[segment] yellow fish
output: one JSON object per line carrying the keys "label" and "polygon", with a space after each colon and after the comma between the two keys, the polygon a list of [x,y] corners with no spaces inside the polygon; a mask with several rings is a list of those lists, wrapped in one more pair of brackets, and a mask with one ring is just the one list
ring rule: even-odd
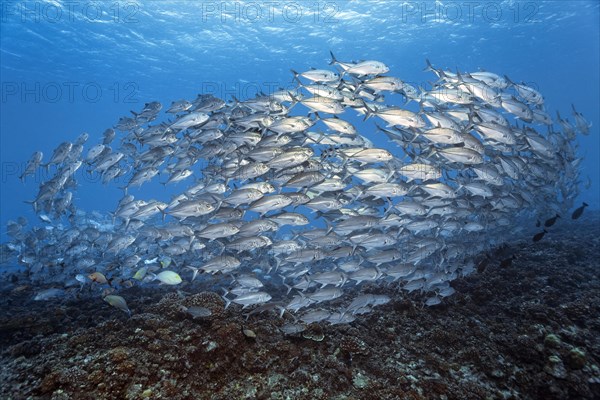
{"label": "yellow fish", "polygon": [[148,269],[148,267],[141,267],[134,275],[132,278],[140,281],[143,280],[147,273]]}

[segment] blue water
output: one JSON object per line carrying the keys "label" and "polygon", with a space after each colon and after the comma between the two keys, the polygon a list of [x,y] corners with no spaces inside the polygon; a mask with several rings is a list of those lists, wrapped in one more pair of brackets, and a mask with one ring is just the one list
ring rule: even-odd
{"label": "blue water", "polygon": [[[0,127],[1,185],[0,204],[2,232],[7,221],[22,215],[35,218],[30,206],[22,201],[35,198],[39,183],[50,178],[41,171],[21,184],[18,178],[34,150],[42,150],[46,162],[60,141],[74,141],[83,131],[91,134],[86,149],[100,140],[102,132],[132,110],[140,110],[145,102],[156,100],[167,106],[175,99],[194,99],[198,93],[211,93],[223,98],[249,98],[259,91],[267,93],[279,87],[292,86],[290,69],[326,68],[331,49],[340,60],[378,59],[389,65],[391,74],[420,87],[435,77],[423,71],[426,57],[438,67],[470,71],[486,69],[538,88],[545,96],[547,110],[554,116],[557,109],[570,119],[571,102],[593,125],[590,135],[579,137],[583,181],[591,181],[589,188],[583,187],[579,200],[600,208],[599,79],[600,18],[598,1],[471,2],[329,1],[302,2],[120,1],[1,1],[1,104]],[[75,205],[86,210],[111,211],[123,192],[118,188],[125,180],[104,187],[95,177],[77,173],[80,186],[75,195]],[[142,186],[146,198],[169,199],[161,185]],[[173,190],[184,191],[185,182]]]}

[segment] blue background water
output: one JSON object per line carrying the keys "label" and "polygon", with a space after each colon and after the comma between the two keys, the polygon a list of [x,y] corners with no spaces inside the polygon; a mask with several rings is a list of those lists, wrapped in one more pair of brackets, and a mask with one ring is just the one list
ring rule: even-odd
{"label": "blue background water", "polygon": [[[554,117],[556,109],[570,118],[571,102],[594,124],[589,136],[579,138],[584,180],[591,179],[592,185],[579,196],[594,208],[600,207],[599,80],[599,10],[598,1],[482,2],[317,1],[313,2],[109,1],[55,1],[2,1],[1,28],[1,198],[1,225],[20,215],[32,216],[31,207],[22,201],[34,198],[40,181],[47,179],[42,170],[23,184],[17,179],[33,151],[42,150],[46,162],[59,142],[73,140],[84,131],[90,134],[88,145],[100,142],[102,132],[132,110],[140,110],[145,102],[156,100],[167,106],[175,99],[194,99],[198,93],[212,93],[220,97],[248,98],[259,90],[266,92],[292,85],[290,69],[326,68],[330,49],[342,60],[376,59],[387,63],[391,74],[416,85],[425,85],[434,75],[422,71],[427,57],[436,66],[467,71],[486,69],[539,88],[546,98],[546,108]],[[89,210],[111,210],[122,193],[114,184],[106,188],[94,177],[77,174],[81,186],[75,196],[77,206]],[[145,198],[169,199],[161,185],[149,186]],[[186,188],[183,183],[174,190]]]}

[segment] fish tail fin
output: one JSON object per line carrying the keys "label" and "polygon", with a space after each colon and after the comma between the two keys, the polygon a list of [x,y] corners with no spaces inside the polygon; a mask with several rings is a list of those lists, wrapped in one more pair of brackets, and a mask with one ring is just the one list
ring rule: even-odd
{"label": "fish tail fin", "polygon": [[332,231],[333,233],[334,228],[332,224],[325,218],[324,218],[326,225],[327,228],[326,235],[329,235]]}
{"label": "fish tail fin", "polygon": [[[290,69],[293,75],[293,80],[296,80],[301,87],[302,85],[302,83],[299,78],[299,73],[293,69]],[[294,97],[291,93],[287,92],[292,96],[292,99],[294,99]]]}
{"label": "fish tail fin", "polygon": [[422,135],[422,133],[417,129],[413,127],[409,127],[409,130],[413,133],[413,137],[407,144],[407,146],[413,144],[414,141]]}
{"label": "fish tail fin", "polygon": [[192,282],[194,281],[198,274],[199,270],[199,268],[188,266],[184,267],[193,271],[193,275],[191,281]]}
{"label": "fish tail fin", "polygon": [[166,218],[167,214],[165,211],[166,207],[165,209],[158,207],[159,210],[162,216],[162,221],[164,222]]}
{"label": "fish tail fin", "polygon": [[319,137],[316,141],[317,144],[321,144],[319,143],[325,138],[325,134],[322,132],[318,132]]}
{"label": "fish tail fin", "polygon": [[[383,217],[381,218],[384,218],[391,214],[394,210],[395,211],[393,204],[391,204],[393,205],[384,210]],[[384,231],[388,230],[390,228],[384,228]]]}
{"label": "fish tail fin", "polygon": [[226,297],[229,293],[229,291],[223,288],[224,293],[221,297],[224,299],[225,303],[225,309],[227,309],[231,303],[231,300],[230,300]]}
{"label": "fish tail fin", "polygon": [[456,71],[457,78],[459,82],[464,82],[463,73],[462,75],[458,69]]}
{"label": "fish tail fin", "polygon": [[31,204],[35,213],[39,212],[38,211],[37,202],[36,200],[30,201],[26,201],[28,200],[24,201],[24,203]]}
{"label": "fish tail fin", "polygon": [[[289,107],[288,108],[288,113],[299,103],[302,98],[301,94],[299,92],[298,95],[300,96],[295,96],[290,94],[292,101]],[[279,138],[279,133],[278,136]]]}
{"label": "fish tail fin", "polygon": [[299,97],[299,93],[297,93],[295,94],[290,91],[287,92],[292,100],[292,102],[289,108],[288,109],[288,113],[290,109],[300,102],[301,97]]}
{"label": "fish tail fin", "polygon": [[427,71],[436,72],[436,70],[432,65],[429,59],[425,58],[427,59],[425,60],[427,65],[426,66],[423,70],[423,71]]}
{"label": "fish tail fin", "polygon": [[286,310],[285,307],[281,306],[275,306],[280,310],[279,317],[280,318],[282,318]]}
{"label": "fish tail fin", "polygon": [[116,216],[114,212],[108,212],[108,215],[110,215],[112,222],[113,225],[115,222]]}
{"label": "fish tail fin", "polygon": [[425,157],[428,159],[434,155],[438,153],[438,149],[434,147],[432,147],[430,153]]}
{"label": "fish tail fin", "polygon": [[367,190],[365,186],[361,185],[357,185],[358,190],[357,191],[356,195],[353,197],[351,202],[355,202],[360,199],[367,196],[365,196],[366,190]]}
{"label": "fish tail fin", "polygon": [[[365,259],[362,254],[358,253],[360,254],[357,254],[359,261],[358,259],[358,264],[359,266],[364,264],[365,260]],[[348,276],[345,276],[345,283],[348,279]]]}
{"label": "fish tail fin", "polygon": [[330,49],[331,61],[330,60],[329,65],[334,65],[332,64],[340,63],[338,61],[331,50]]}
{"label": "fish tail fin", "polygon": [[363,100],[362,102],[364,107],[365,107],[365,116],[363,120],[364,121],[365,121],[375,114],[376,111],[375,110],[370,108],[367,103]]}
{"label": "fish tail fin", "polygon": [[391,197],[386,197],[385,199],[387,200],[388,208],[389,209],[391,209],[393,207],[393,203]]}

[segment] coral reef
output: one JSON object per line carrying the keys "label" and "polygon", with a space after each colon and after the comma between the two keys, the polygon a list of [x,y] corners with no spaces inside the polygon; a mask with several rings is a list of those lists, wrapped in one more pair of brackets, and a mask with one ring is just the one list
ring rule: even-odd
{"label": "coral reef", "polygon": [[[433,307],[422,306],[426,297],[417,293],[402,295],[394,284],[376,290],[394,300],[346,325],[311,325],[302,333],[286,335],[279,328],[295,321],[289,313],[280,318],[276,309],[246,316],[236,304],[225,309],[223,300],[215,292],[183,293],[171,288],[147,290],[134,287],[123,292],[133,313],[131,317],[96,298],[34,302],[32,290],[11,283],[3,288],[0,322],[0,398],[9,400],[28,399],[311,399],[574,399],[600,399],[600,273],[596,265],[600,248],[600,226],[597,213],[590,213],[584,221],[566,222],[538,243],[513,243],[492,258],[485,271],[455,281],[456,294]],[[211,310],[207,318],[195,318],[182,309],[199,306]],[[514,257],[512,264],[500,266],[507,253]],[[374,288],[366,284],[356,290],[372,293]]]}

